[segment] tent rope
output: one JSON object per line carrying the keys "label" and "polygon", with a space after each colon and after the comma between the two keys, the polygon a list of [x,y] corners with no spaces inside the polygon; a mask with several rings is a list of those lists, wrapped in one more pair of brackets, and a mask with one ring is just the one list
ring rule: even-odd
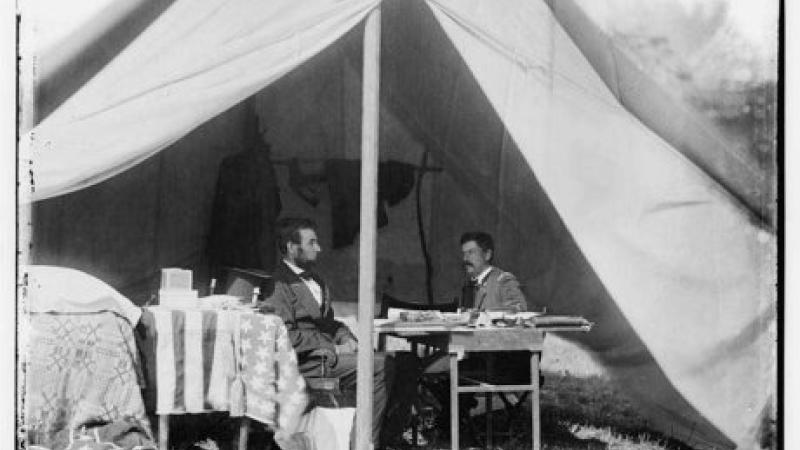
{"label": "tent rope", "polygon": [[427,300],[429,305],[434,305],[432,282],[432,277],[433,273],[431,257],[428,249],[422,213],[421,196],[423,176],[427,172],[426,168],[429,154],[429,149],[425,147],[419,164],[420,170],[418,171],[416,183],[416,207],[417,223],[421,248],[425,264],[425,272],[426,276],[425,281]]}

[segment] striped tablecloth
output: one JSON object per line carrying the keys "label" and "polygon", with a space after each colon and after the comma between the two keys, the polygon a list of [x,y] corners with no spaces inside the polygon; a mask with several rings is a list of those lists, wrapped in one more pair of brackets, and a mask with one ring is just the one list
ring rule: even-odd
{"label": "striped tablecloth", "polygon": [[145,332],[143,351],[148,379],[148,404],[158,415],[227,411],[236,416],[243,414],[279,429],[293,430],[307,403],[304,381],[298,370],[296,356],[283,323],[279,317],[246,311],[231,310],[169,309],[161,307],[145,308],[141,321]]}

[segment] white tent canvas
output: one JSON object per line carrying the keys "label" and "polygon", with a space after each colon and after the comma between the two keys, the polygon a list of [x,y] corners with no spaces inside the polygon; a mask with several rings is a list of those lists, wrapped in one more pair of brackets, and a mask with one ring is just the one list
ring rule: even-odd
{"label": "white tent canvas", "polygon": [[[775,393],[775,238],[763,200],[774,180],[765,179],[754,166],[705,133],[698,140],[681,108],[665,121],[685,128],[659,127],[627,104],[637,93],[612,89],[597,61],[604,51],[583,47],[570,24],[580,23],[580,9],[570,2],[506,1],[502,9],[486,1],[416,1],[316,0],[309,2],[175,1],[83,86],[34,126],[27,136],[32,166],[33,262],[74,266],[100,277],[125,293],[146,291],[159,267],[172,265],[202,268],[216,173],[221,158],[238,151],[250,108],[258,114],[275,158],[357,159],[360,89],[361,20],[380,3],[383,26],[381,61],[381,158],[415,163],[426,149],[443,172],[424,179],[425,219],[433,262],[435,298],[446,299],[460,283],[455,241],[462,230],[484,229],[496,235],[500,264],[520,277],[532,308],[581,315],[597,323],[592,333],[576,338],[626,387],[661,430],[699,448],[753,447],[761,418]],[[418,254],[405,250],[418,239],[412,231],[414,208],[409,202],[391,210],[390,225],[379,234],[378,264],[394,275],[394,290],[422,299],[425,270]],[[357,248],[331,252],[323,268],[343,297],[355,298]],[[285,212],[324,217],[326,204],[314,209],[286,195]],[[253,104],[235,106],[254,94]]]}

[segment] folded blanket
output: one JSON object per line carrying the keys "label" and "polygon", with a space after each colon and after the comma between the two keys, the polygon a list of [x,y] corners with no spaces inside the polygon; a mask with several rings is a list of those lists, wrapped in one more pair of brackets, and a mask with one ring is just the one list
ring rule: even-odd
{"label": "folded blanket", "polygon": [[23,266],[19,268],[24,277],[25,289],[23,299],[27,311],[34,313],[56,312],[61,313],[93,313],[101,311],[111,311],[125,318],[133,327],[138,322],[141,314],[141,309],[105,282],[93,276],[81,271],[65,267],[38,265]]}
{"label": "folded blanket", "polygon": [[537,328],[553,328],[557,327],[562,328],[583,328],[588,330],[593,324],[582,317],[574,316],[542,315],[544,316],[538,316],[533,319],[534,323]]}

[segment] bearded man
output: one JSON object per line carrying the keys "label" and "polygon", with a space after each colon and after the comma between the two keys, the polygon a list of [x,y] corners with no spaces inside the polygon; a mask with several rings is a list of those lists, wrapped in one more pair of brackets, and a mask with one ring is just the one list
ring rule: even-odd
{"label": "bearded man", "polygon": [[[311,355],[323,354],[327,357],[328,377],[339,378],[341,390],[354,389],[356,384],[357,346],[356,338],[345,324],[334,319],[332,301],[327,284],[314,270],[317,259],[322,250],[316,232],[316,225],[312,220],[304,218],[284,218],[277,222],[278,244],[282,259],[273,273],[274,289],[263,302],[262,311],[276,314],[284,320],[290,340],[298,356],[299,368],[304,377],[315,377],[320,376],[322,360]],[[385,441],[395,440],[402,429],[408,408],[407,401],[413,398],[419,366],[417,361],[409,355],[398,355],[375,352],[373,360],[373,442],[378,445],[383,424]],[[383,423],[390,391],[394,400],[390,402],[399,416]],[[395,371],[403,372],[397,383],[393,383]]]}

